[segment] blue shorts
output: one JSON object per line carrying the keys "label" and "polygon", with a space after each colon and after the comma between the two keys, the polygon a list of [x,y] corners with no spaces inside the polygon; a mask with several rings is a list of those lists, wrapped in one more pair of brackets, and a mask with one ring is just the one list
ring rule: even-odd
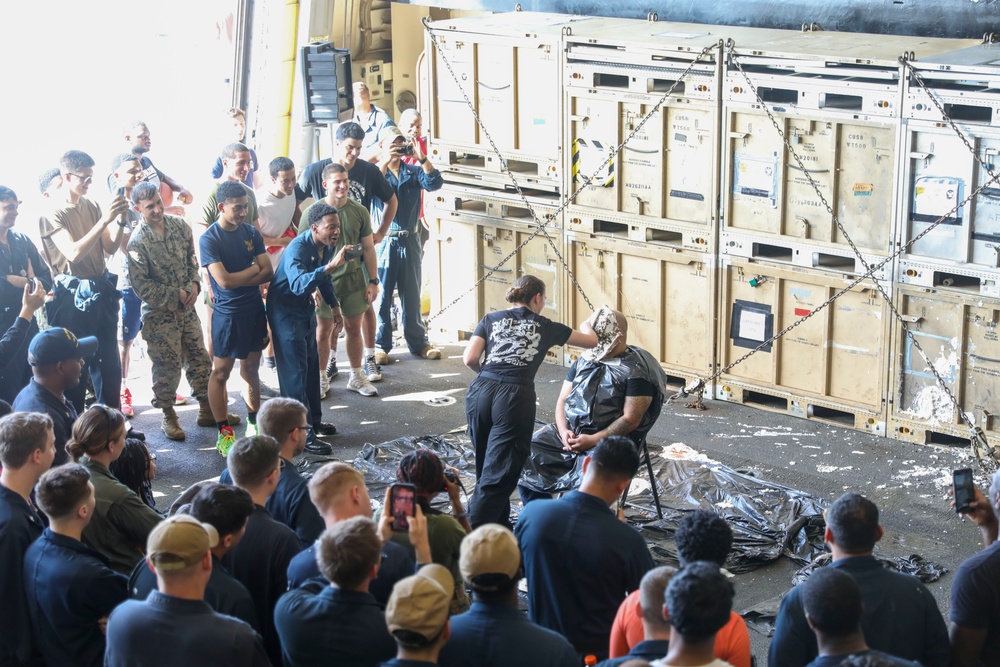
{"label": "blue shorts", "polygon": [[216,358],[245,359],[252,353],[261,352],[269,343],[266,314],[262,307],[258,312],[247,316],[232,316],[220,315],[219,310],[213,310],[212,321],[212,335],[213,353]]}
{"label": "blue shorts", "polygon": [[124,341],[130,341],[135,339],[138,335],[142,328],[141,313],[141,300],[131,288],[121,290],[121,313],[118,339]]}

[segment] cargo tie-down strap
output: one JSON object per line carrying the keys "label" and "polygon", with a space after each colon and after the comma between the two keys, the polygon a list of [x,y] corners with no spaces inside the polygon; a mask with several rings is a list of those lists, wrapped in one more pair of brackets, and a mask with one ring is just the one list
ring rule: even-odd
{"label": "cargo tie-down strap", "polygon": [[703,409],[703,391],[705,386],[761,350],[768,349],[772,343],[827,307],[865,281],[871,279],[889,308],[951,402],[960,417],[969,429],[973,453],[983,469],[990,473],[1000,465],[997,453],[990,447],[982,430],[963,409],[954,393],[930,360],[890,297],[874,275],[915,243],[953,216],[984,190],[1000,180],[1000,175],[985,163],[910,63],[913,54],[904,54],[899,60],[933,102],[942,117],[956,133],[989,177],[950,210],[933,221],[929,226],[886,257],[873,264],[861,253],[823,193],[821,187],[794,149],[786,134],[741,64],[732,39],[705,47],[620,144],[609,150],[604,161],[591,176],[582,175],[582,184],[564,199],[555,212],[541,221],[522,190],[515,174],[489,133],[429,24],[429,19],[424,19],[423,23],[433,45],[463,97],[479,128],[488,141],[504,172],[535,221],[537,228],[466,291],[428,318],[429,322],[471,293],[538,235],[544,235],[570,279],[590,309],[594,307],[547,229],[552,220],[568,206],[586,187],[600,180],[600,176],[630,141],[662,107],[699,62],[707,58],[717,49],[726,49],[729,60],[745,79],[757,102],[767,115],[797,167],[808,181],[840,232],[864,268],[864,272],[810,312],[779,331],[737,359],[704,378],[698,378],[666,400],[672,402],[683,397],[694,397],[688,407]]}

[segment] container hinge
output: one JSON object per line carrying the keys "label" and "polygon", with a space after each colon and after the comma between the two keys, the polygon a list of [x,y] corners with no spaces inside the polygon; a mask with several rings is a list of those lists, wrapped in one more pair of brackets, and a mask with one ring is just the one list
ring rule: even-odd
{"label": "container hinge", "polygon": [[819,32],[824,31],[821,25],[815,22],[810,22],[806,23],[803,23],[801,28],[802,32]]}
{"label": "container hinge", "polygon": [[589,116],[585,115],[570,115],[569,118],[572,122],[581,122],[585,123],[589,121]]}
{"label": "container hinge", "polygon": [[988,32],[983,34],[983,44],[993,44],[1000,41],[1000,34],[992,32]]}
{"label": "container hinge", "polygon": [[728,135],[730,139],[739,139],[743,140],[747,139],[750,135],[750,133],[746,133],[735,131],[729,131]]}
{"label": "container hinge", "polygon": [[910,152],[909,157],[912,159],[924,160],[925,161],[930,159],[934,155],[931,153],[923,153],[913,151],[915,152]]}
{"label": "container hinge", "polygon": [[650,22],[658,22],[659,20],[658,13],[656,12],[649,12],[647,15],[647,21]]}
{"label": "container hinge", "polygon": [[918,322],[923,319],[923,316],[917,315],[911,315],[901,314],[900,316],[903,321],[909,324],[914,324]]}

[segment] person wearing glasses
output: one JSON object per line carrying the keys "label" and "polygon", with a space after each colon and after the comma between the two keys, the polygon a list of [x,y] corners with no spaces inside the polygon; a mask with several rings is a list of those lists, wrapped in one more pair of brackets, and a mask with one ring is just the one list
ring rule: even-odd
{"label": "person wearing glasses", "polygon": [[72,332],[60,327],[53,327],[35,335],[28,347],[28,361],[32,368],[33,378],[18,394],[12,405],[15,412],[33,412],[47,415],[52,419],[55,442],[55,465],[61,465],[67,461],[66,445],[71,436],[78,413],[74,405],[67,399],[66,392],[79,384],[84,366],[98,348],[98,340],[93,337],[77,338]]}
{"label": "person wearing glasses", "polygon": [[[23,307],[23,299],[26,286],[34,281],[31,291],[40,286],[45,293],[52,287],[52,279],[48,267],[42,260],[36,247],[26,236],[13,230],[21,203],[13,190],[0,184],[0,277],[0,331],[6,331],[17,323]],[[9,364],[0,370],[0,400],[13,401],[17,394],[31,379],[31,371],[27,359],[27,345],[39,329],[32,312],[23,326],[25,333]]]}
{"label": "person wearing glasses", "polygon": [[126,419],[119,410],[100,404],[95,404],[79,416],[74,425],[72,437],[66,445],[66,450],[75,462],[81,463],[90,472],[95,491],[96,507],[91,521],[83,531],[83,541],[107,558],[112,569],[127,576],[131,573],[135,565],[143,556],[142,550],[151,531],[163,518],[145,503],[135,493],[113,476],[109,469],[111,462],[119,458],[124,450],[126,435]]}
{"label": "person wearing glasses", "polygon": [[[46,304],[46,312],[50,325],[67,328],[79,337],[96,336],[99,342],[97,351],[90,360],[89,367],[97,400],[116,409],[120,404],[121,365],[117,344],[117,333],[120,295],[116,287],[115,278],[107,269],[106,258],[114,254],[119,247],[124,232],[128,204],[122,194],[115,194],[105,209],[86,197],[94,176],[94,160],[84,151],[69,150],[60,159],[60,169],[63,180],[62,192],[64,200],[38,221],[44,254],[54,275],[53,299]],[[67,395],[78,411],[83,411],[86,383],[81,383],[72,388]]]}
{"label": "person wearing glasses", "polygon": [[[324,530],[325,524],[316,507],[310,500],[308,485],[292,461],[310,448],[307,442],[313,428],[309,425],[308,412],[304,404],[291,398],[277,397],[264,402],[258,416],[258,426],[260,434],[270,436],[279,442],[281,459],[284,464],[274,492],[266,501],[265,508],[275,520],[294,530],[304,548],[311,546]],[[232,477],[228,468],[223,470],[219,481],[224,484],[233,484]]]}

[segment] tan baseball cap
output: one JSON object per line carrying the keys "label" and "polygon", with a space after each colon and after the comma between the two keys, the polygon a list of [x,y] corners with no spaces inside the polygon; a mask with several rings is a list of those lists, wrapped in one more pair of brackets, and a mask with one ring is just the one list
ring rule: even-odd
{"label": "tan baseball cap", "polygon": [[387,141],[391,142],[398,138],[405,138],[405,136],[397,126],[393,125],[388,125],[381,130],[379,136],[379,142]]}
{"label": "tan baseball cap", "polygon": [[398,581],[394,587],[386,608],[386,620],[389,631],[405,630],[418,634],[429,640],[438,636],[448,620],[450,605],[454,592],[454,580],[450,572],[440,564],[429,564],[422,567],[416,574]]}
{"label": "tan baseball cap", "polygon": [[190,515],[178,514],[159,523],[151,532],[147,540],[147,555],[150,561],[157,570],[173,570],[185,568],[199,562],[208,550],[216,546],[219,541],[217,530],[209,524],[200,522]]}
{"label": "tan baseball cap", "polygon": [[464,579],[476,588],[482,590],[495,590],[496,586],[477,585],[474,579],[482,575],[503,575],[510,579],[514,579],[520,570],[521,556],[517,540],[511,530],[498,524],[484,524],[465,537],[461,543],[460,552],[460,570]]}

